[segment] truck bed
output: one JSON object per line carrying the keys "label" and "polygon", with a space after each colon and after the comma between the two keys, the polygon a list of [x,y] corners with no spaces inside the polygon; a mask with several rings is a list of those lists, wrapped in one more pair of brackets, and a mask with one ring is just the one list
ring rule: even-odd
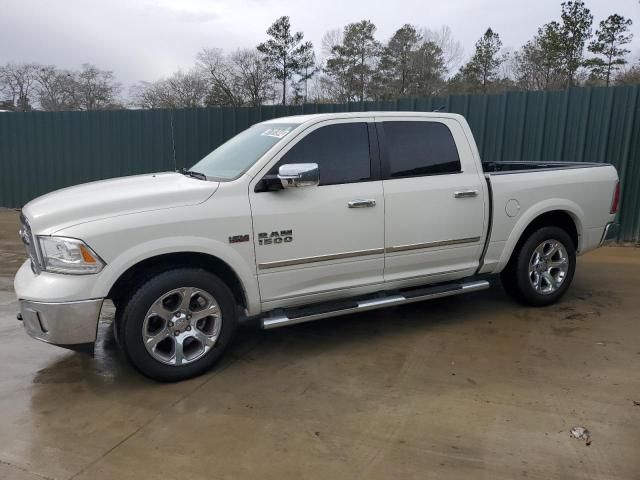
{"label": "truck bed", "polygon": [[577,251],[581,254],[598,247],[606,224],[611,220],[610,207],[617,180],[617,173],[612,165],[604,163],[570,162],[487,162],[482,164],[490,194],[490,220],[488,239],[480,273],[499,271],[504,267],[517,240],[528,225],[538,216],[550,211],[559,210],[568,213],[574,222],[579,233]]}

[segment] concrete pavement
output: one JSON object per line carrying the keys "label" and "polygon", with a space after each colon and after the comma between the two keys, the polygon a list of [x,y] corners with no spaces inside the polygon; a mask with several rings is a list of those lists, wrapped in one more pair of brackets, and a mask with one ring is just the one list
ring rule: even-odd
{"label": "concrete pavement", "polygon": [[[28,339],[15,317],[17,307],[9,279],[24,257],[17,235],[17,213],[0,212],[0,374],[0,480],[185,478],[190,479],[485,479],[638,479],[640,469],[640,398],[640,248],[606,248],[580,258],[573,286],[562,303],[543,309],[526,308],[513,303],[498,286],[489,291],[343,317],[271,331],[243,330],[229,353],[211,373],[180,384],[158,384],[141,377],[128,366],[116,348],[109,327],[111,312],[105,312],[95,359]],[[568,436],[573,425],[586,426],[592,433],[592,445]]]}

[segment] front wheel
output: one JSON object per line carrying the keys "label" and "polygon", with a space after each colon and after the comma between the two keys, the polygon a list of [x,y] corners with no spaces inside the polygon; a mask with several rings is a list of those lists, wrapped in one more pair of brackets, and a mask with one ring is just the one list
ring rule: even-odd
{"label": "front wheel", "polygon": [[122,314],[118,316],[117,334],[118,342],[132,364],[144,375],[160,381],[178,381],[196,376],[209,369],[222,354],[233,338],[237,323],[234,298],[228,287],[216,276],[202,269],[180,268],[158,274],[141,285],[122,307]]}
{"label": "front wheel", "polygon": [[543,227],[531,234],[513,255],[509,263],[501,275],[502,284],[507,292],[517,300],[527,305],[536,306],[544,306],[556,302],[566,291],[569,287],[574,275],[576,264],[576,253],[573,241],[566,231],[558,227]]}

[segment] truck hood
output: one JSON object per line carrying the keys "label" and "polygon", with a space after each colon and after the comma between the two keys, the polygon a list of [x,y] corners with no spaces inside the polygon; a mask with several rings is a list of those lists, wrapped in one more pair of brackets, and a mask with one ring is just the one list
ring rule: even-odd
{"label": "truck hood", "polygon": [[67,227],[109,217],[154,210],[193,205],[203,202],[217,190],[219,182],[199,180],[179,173],[169,172],[125,177],[88,183],[55,191],[40,197],[30,202],[22,209],[30,224],[33,233],[48,235]]}

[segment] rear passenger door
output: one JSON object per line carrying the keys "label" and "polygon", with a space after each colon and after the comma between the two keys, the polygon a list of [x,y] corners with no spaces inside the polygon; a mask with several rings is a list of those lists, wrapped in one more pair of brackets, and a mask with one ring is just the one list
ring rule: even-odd
{"label": "rear passenger door", "polygon": [[[265,308],[277,307],[284,302],[287,306],[349,295],[354,288],[383,283],[384,251],[384,202],[377,147],[377,141],[370,141],[370,134],[376,140],[372,117],[325,121],[311,126],[284,148],[250,186],[250,197],[253,219],[259,288]],[[260,179],[267,175],[276,175],[281,164],[318,163],[320,181],[318,186],[286,189],[278,191],[260,191]]]}
{"label": "rear passenger door", "polygon": [[380,117],[377,124],[381,143],[383,185],[385,197],[385,281],[409,280],[413,283],[426,283],[464,277],[473,274],[477,267],[481,255],[485,210],[482,179],[462,127],[454,119],[446,118],[439,119],[419,117]]}

